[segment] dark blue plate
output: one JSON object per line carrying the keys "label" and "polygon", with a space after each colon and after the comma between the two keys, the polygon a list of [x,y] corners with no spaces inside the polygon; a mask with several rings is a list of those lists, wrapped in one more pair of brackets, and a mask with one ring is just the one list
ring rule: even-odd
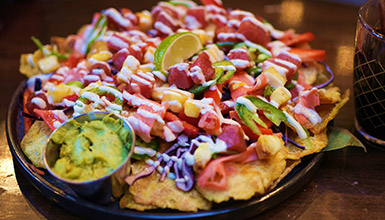
{"label": "dark blue plate", "polygon": [[117,219],[211,219],[245,219],[259,214],[277,205],[287,199],[303,186],[311,177],[321,163],[324,154],[320,153],[308,156],[303,158],[301,163],[294,168],[273,190],[263,196],[254,197],[246,201],[231,201],[219,204],[214,204],[210,211],[200,211],[196,213],[188,212],[181,212],[167,209],[163,210],[155,210],[142,212],[128,209],[121,210],[117,202],[107,205],[98,204],[84,199],[78,196],[74,193],[63,183],[55,179],[46,172],[45,176],[35,172],[29,165],[30,163],[23,153],[20,147],[20,141],[24,135],[23,126],[23,118],[21,114],[21,109],[18,103],[23,91],[24,81],[19,86],[14,94],[7,113],[6,124],[6,132],[8,143],[14,159],[15,166],[19,167],[29,182],[30,182],[45,196],[52,201],[70,212],[83,217],[95,219],[108,219],[112,218]]}

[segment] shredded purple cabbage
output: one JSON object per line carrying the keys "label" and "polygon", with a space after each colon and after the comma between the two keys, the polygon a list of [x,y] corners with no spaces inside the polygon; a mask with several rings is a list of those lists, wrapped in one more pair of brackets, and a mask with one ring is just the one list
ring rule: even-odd
{"label": "shredded purple cabbage", "polygon": [[172,172],[175,176],[175,183],[178,188],[184,191],[189,191],[193,188],[194,182],[194,174],[192,170],[192,166],[188,164],[185,158],[187,153],[192,154],[195,150],[197,146],[191,143],[186,145],[182,146],[176,143],[167,150],[162,154],[159,155],[157,160],[150,166],[146,168],[138,174],[128,176],[125,180],[130,186],[137,180],[152,174],[159,166],[162,169],[159,169],[161,176],[159,181],[164,181],[168,176]]}

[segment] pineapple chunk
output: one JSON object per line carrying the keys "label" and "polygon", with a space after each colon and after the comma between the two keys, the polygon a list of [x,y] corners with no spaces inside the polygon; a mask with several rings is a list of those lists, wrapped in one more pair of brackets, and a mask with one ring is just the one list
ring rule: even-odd
{"label": "pineapple chunk", "polygon": [[[92,45],[87,55],[87,59],[91,58],[93,56],[98,53],[109,52],[108,49],[107,43],[104,41],[95,41]],[[100,60],[96,58],[95,58],[93,59]],[[105,61],[107,60],[102,60]],[[102,61],[101,59],[100,61]]]}
{"label": "pineapple chunk", "polygon": [[63,84],[65,83],[59,83],[61,84],[51,87],[47,92],[48,96],[52,98],[52,101],[56,104],[61,103],[64,97],[74,94],[76,91],[70,86]]}
{"label": "pineapple chunk", "polygon": [[189,99],[193,98],[193,97],[192,93],[191,93],[177,89],[171,88],[166,90],[165,90],[162,97],[162,104],[167,103],[168,103],[169,107],[168,108],[173,112],[178,113],[182,111],[183,111],[183,106],[187,99]]}
{"label": "pineapple chunk", "polygon": [[209,56],[211,63],[215,63],[215,62],[224,60],[225,58],[224,52],[218,48],[216,44],[210,44],[206,46],[207,49],[205,51]]}
{"label": "pineapple chunk", "polygon": [[284,148],[284,143],[282,139],[280,137],[271,135],[260,135],[260,137],[258,139],[256,147],[256,152],[258,156],[259,159],[266,159],[273,155],[277,154],[280,150]]}
{"label": "pineapple chunk", "polygon": [[280,105],[281,105],[287,102],[291,97],[291,93],[284,87],[279,87],[274,90],[270,97],[271,102],[275,102],[273,103],[276,104],[277,109]]}
{"label": "pineapple chunk", "polygon": [[90,59],[94,59],[98,61],[109,61],[107,60],[111,59],[112,55],[112,53],[108,51],[100,51],[100,52],[93,54],[90,58]]}
{"label": "pineapple chunk", "polygon": [[154,56],[156,49],[155,47],[149,46],[144,55],[144,63],[154,63]]}
{"label": "pineapple chunk", "polygon": [[135,74],[138,70],[140,66],[140,62],[133,56],[132,55],[128,55],[123,64],[123,66],[121,70],[117,75],[117,78],[118,82],[122,82],[129,83],[131,75]]}
{"label": "pineapple chunk", "polygon": [[286,77],[282,75],[273,67],[268,67],[263,73],[265,76],[267,80],[267,84],[275,88],[282,87],[284,86],[287,81]]}
{"label": "pineapple chunk", "polygon": [[52,55],[50,56],[49,56],[39,60],[38,63],[38,65],[40,69],[43,73],[48,73],[56,71],[59,67],[59,63],[57,57]]}
{"label": "pineapple chunk", "polygon": [[167,87],[156,87],[154,88],[152,93],[151,95],[153,99],[158,101],[162,101],[162,98],[164,93],[168,88],[168,83],[167,85],[166,83]]}
{"label": "pineapple chunk", "polygon": [[200,101],[191,99],[188,99],[184,104],[184,111],[185,115],[190,117],[197,118],[200,116],[201,106]]}
{"label": "pineapple chunk", "polygon": [[144,10],[144,11],[136,13],[139,19],[139,29],[144,32],[146,32],[152,28],[153,21],[152,16],[150,11]]}
{"label": "pineapple chunk", "polygon": [[195,162],[194,164],[194,168],[199,170],[205,168],[208,162],[210,161],[212,153],[211,151],[208,143],[200,143],[198,147],[194,153],[194,158]]}

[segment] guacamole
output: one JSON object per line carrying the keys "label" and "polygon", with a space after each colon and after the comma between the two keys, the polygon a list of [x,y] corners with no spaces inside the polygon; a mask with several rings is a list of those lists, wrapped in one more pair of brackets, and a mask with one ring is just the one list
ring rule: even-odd
{"label": "guacamole", "polygon": [[80,181],[87,181],[94,180],[107,175],[120,166],[124,162],[128,155],[131,146],[130,135],[130,130],[125,127],[120,119],[114,119],[111,115],[107,115],[101,120],[88,121],[81,123],[73,119],[69,120],[66,125],[59,128],[51,137],[52,141],[56,144],[60,145],[60,155],[52,169],[55,174],[65,179]]}

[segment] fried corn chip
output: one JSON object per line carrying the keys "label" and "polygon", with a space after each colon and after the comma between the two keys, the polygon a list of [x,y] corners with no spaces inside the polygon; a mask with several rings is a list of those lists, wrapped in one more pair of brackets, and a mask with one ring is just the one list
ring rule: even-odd
{"label": "fried corn chip", "polygon": [[284,153],[280,152],[265,160],[257,160],[250,163],[241,164],[232,162],[226,163],[226,170],[229,174],[227,181],[229,182],[226,190],[221,191],[213,189],[197,187],[198,191],[208,200],[218,203],[226,201],[232,198],[236,200],[245,200],[249,199],[255,195],[263,195],[275,181],[280,178],[286,167],[286,157]]}
{"label": "fried corn chip", "polygon": [[44,121],[35,121],[29,130],[26,134],[21,142],[21,148],[24,153],[27,157],[32,163],[35,166],[39,168],[44,168],[45,166],[43,160],[43,158],[44,148],[47,142],[47,140],[52,131],[45,123]]}
{"label": "fried corn chip", "polygon": [[120,208],[122,209],[126,208],[133,209],[140,211],[151,210],[151,209],[155,209],[158,207],[151,205],[144,205],[136,203],[134,199],[134,196],[128,192],[121,198],[121,199],[119,203]]}
{"label": "fried corn chip", "polygon": [[316,109],[322,119],[322,123],[316,125],[310,129],[311,132],[315,134],[319,133],[326,128],[329,122],[335,118],[342,107],[346,104],[349,99],[350,94],[350,90],[347,90],[341,98],[342,99],[338,102],[334,104],[330,105],[321,105],[318,107]]}
{"label": "fried corn chip", "polygon": [[286,167],[278,179],[275,180],[273,184],[271,184],[271,185],[267,191],[273,190],[292,170],[300,163],[301,163],[301,160],[286,160]]}
{"label": "fried corn chip", "polygon": [[291,137],[292,140],[300,145],[301,145],[305,147],[305,149],[301,149],[289,143],[287,144],[288,150],[288,159],[297,160],[304,156],[319,152],[325,147],[326,147],[328,142],[328,138],[326,132],[327,129],[325,129],[320,132],[311,136],[307,139],[302,139],[297,136],[295,137]]}
{"label": "fried corn chip", "polygon": [[[144,178],[137,180],[129,189],[129,193],[133,195],[133,199],[134,203],[130,200],[125,201],[128,208],[142,208],[144,209],[148,207],[165,208],[176,209],[182,211],[187,211],[196,212],[199,210],[209,210],[211,207],[211,203],[202,197],[194,187],[190,192],[184,192],[176,187],[174,180],[167,178],[163,181],[160,181],[160,174],[155,171],[154,173]],[[142,161],[132,164],[132,171],[134,174],[139,172],[147,165]],[[130,198],[124,196],[125,200]]]}

